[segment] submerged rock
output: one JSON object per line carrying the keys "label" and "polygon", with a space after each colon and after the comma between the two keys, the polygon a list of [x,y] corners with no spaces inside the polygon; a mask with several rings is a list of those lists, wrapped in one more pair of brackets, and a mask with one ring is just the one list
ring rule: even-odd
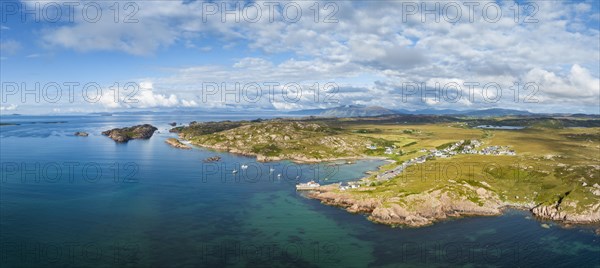
{"label": "submerged rock", "polygon": [[85,132],[75,132],[74,135],[76,136],[87,137],[89,134]]}
{"label": "submerged rock", "polygon": [[175,126],[178,124],[175,122],[173,122],[168,124],[171,126]]}
{"label": "submerged rock", "polygon": [[213,157],[209,157],[205,159],[204,158],[204,162],[216,162],[221,160],[221,157],[219,156],[211,156]]}
{"label": "submerged rock", "polygon": [[109,130],[102,132],[102,136],[103,135],[107,136],[115,141],[120,143],[127,142],[132,139],[147,139],[151,138],[154,133],[157,129],[157,128],[149,124],[145,124],[143,125],[139,125],[131,127],[119,128]]}

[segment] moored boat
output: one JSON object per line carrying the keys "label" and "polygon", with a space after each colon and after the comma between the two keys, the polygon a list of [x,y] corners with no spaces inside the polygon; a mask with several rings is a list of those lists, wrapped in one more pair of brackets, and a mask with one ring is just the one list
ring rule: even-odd
{"label": "moored boat", "polygon": [[312,190],[317,188],[320,187],[320,184],[314,181],[310,181],[306,183],[300,183],[296,185],[296,189],[297,191],[306,190]]}

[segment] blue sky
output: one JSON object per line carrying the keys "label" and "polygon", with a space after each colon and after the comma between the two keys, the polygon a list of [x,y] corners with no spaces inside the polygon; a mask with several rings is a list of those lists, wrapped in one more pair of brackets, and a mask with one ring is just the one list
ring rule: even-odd
{"label": "blue sky", "polygon": [[[425,8],[438,12],[436,21],[434,15],[423,13],[423,3],[410,1],[316,2],[312,1],[284,2],[269,15],[266,2],[138,1],[126,7],[124,2],[105,1],[80,3],[71,10],[64,3],[73,1],[11,1],[1,2],[0,71],[2,86],[0,113],[34,114],[177,109],[210,110],[235,107],[241,110],[291,110],[330,107],[348,104],[380,105],[387,108],[410,109],[465,109],[510,108],[541,112],[599,113],[600,89],[600,15],[598,1],[545,1],[532,4],[511,1],[481,2],[472,9],[473,15],[468,17],[469,6],[459,3],[427,1]],[[34,89],[36,83],[45,86],[66,83],[92,84],[102,87],[102,95],[94,102],[84,99],[82,86],[76,88],[71,101],[62,85],[62,97],[54,103],[42,91],[39,102],[30,95],[23,101],[24,88]],[[92,22],[94,8],[101,10],[102,16]],[[38,21],[31,14],[23,15],[24,10],[38,13]],[[127,83],[134,83],[137,89],[121,88]],[[261,16],[256,17],[257,6],[262,9]],[[303,15],[295,17],[295,10],[301,10]],[[241,21],[236,22],[233,13],[237,13]],[[230,10],[229,15],[223,12],[223,6]],[[268,85],[277,84],[271,93]],[[67,11],[75,11],[72,20]],[[115,17],[115,6],[121,11]],[[319,10],[317,22],[314,10]],[[62,7],[59,16],[56,7]],[[10,85],[19,85],[16,91]],[[220,85],[215,91],[211,85]]]}

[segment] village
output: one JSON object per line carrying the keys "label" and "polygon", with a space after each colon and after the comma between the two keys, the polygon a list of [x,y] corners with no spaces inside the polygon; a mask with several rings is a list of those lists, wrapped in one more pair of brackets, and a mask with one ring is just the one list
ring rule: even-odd
{"label": "village", "polygon": [[[422,148],[419,152],[426,154],[413,158],[403,162],[399,165],[376,176],[377,181],[387,181],[397,176],[407,168],[416,164],[424,163],[428,160],[433,160],[437,158],[448,158],[460,154],[494,155],[503,155],[512,156],[516,155],[515,151],[506,146],[490,146],[479,149],[483,144],[480,140],[461,140],[460,141],[450,144],[444,148],[439,148],[427,150]],[[352,181],[345,184],[340,183],[339,189],[343,191],[361,187],[361,185],[367,183],[364,181]],[[318,183],[312,181],[308,183],[301,183],[296,186],[297,190],[310,190],[320,187]],[[401,154],[394,145],[393,147],[385,147],[384,154],[390,155],[395,153],[397,154]],[[377,145],[369,144],[365,147],[370,150],[378,150]]]}
{"label": "village", "polygon": [[[407,168],[413,165],[424,163],[428,160],[431,160],[437,158],[448,158],[460,154],[494,155],[507,155],[512,156],[516,155],[515,151],[510,149],[508,146],[490,146],[477,150],[484,144],[478,140],[461,140],[442,149],[422,149],[418,152],[427,153],[418,157],[413,158],[404,162],[392,169],[379,174],[376,177],[378,181],[387,181],[397,176]],[[339,189],[343,191],[348,189],[359,188],[362,183],[360,182],[348,182],[347,186],[340,184]],[[395,147],[385,147],[385,154],[394,154]],[[377,146],[371,144],[367,145],[367,149],[376,150]]]}

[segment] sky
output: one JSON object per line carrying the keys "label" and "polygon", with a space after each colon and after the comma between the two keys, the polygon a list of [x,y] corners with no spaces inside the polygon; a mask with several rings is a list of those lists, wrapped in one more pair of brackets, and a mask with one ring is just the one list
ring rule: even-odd
{"label": "sky", "polygon": [[393,109],[478,109],[501,108],[525,110],[533,112],[600,113],[600,10],[598,1],[475,1],[463,2],[433,1],[422,2],[408,1],[218,1],[27,1],[3,0],[0,4],[0,77],[2,88],[0,95],[0,114],[61,114],[94,112],[191,110],[198,111],[285,111],[334,107],[348,104],[377,106]]}

